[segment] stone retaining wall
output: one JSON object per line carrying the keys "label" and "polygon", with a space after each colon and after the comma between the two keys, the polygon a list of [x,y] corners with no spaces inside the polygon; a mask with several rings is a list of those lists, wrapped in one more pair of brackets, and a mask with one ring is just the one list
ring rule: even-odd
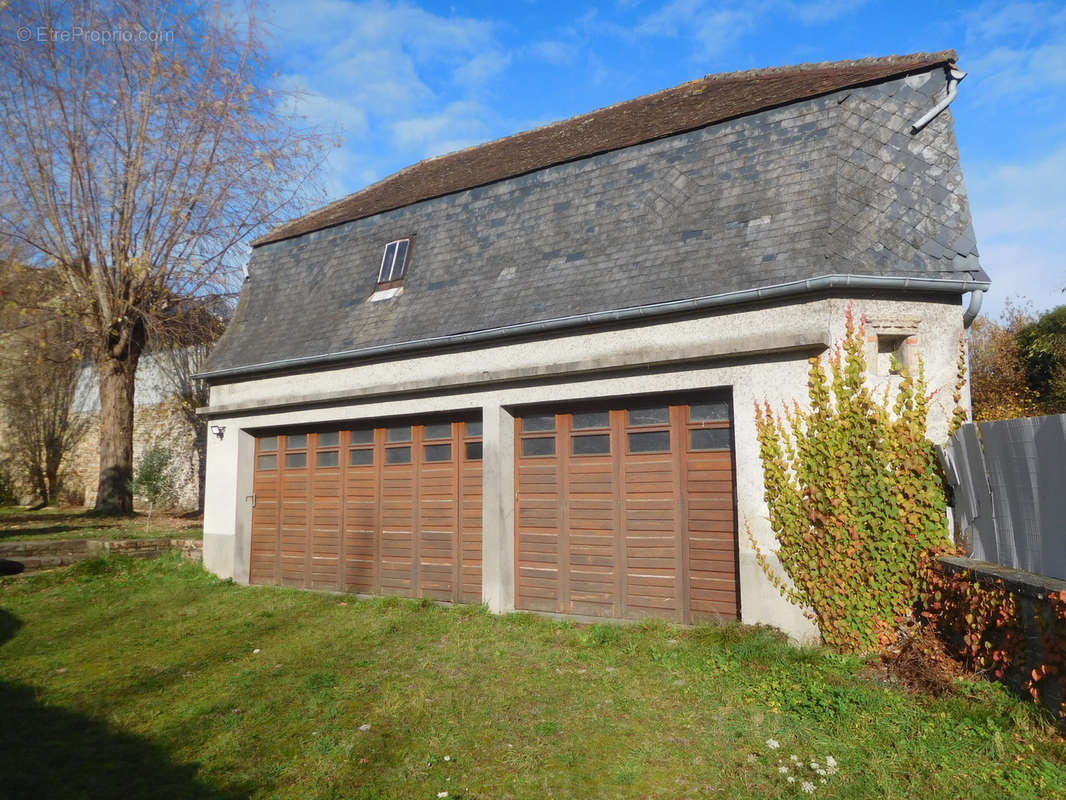
{"label": "stone retaining wall", "polygon": [[[1009,664],[1001,680],[1019,694],[1029,697],[1035,671],[1043,665],[1050,667],[1048,673],[1035,682],[1039,702],[1061,720],[1066,720],[1066,664],[1062,663],[1066,621],[1055,611],[1062,606],[1051,601],[1049,594],[1066,598],[1066,581],[1061,580],[987,562],[952,556],[939,558],[942,568],[948,575],[956,575],[977,583],[986,588],[999,588],[1013,595],[1017,608],[1017,625],[1013,633],[1018,637],[1019,645],[1013,663]],[[994,641],[1006,631],[991,629],[980,633]],[[943,632],[961,640],[964,630]]]}
{"label": "stone retaining wall", "polygon": [[190,539],[159,539],[106,540],[82,539],[60,540],[0,542],[0,574],[15,574],[65,566],[101,555],[113,553],[140,558],[153,558],[175,549],[180,550],[182,557],[189,560],[202,561],[202,541]]}

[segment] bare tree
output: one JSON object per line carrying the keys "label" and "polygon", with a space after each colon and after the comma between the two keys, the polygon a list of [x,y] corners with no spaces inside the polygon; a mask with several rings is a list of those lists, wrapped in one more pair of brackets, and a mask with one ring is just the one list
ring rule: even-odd
{"label": "bare tree", "polygon": [[309,177],[320,162],[323,139],[290,114],[291,104],[271,88],[257,21],[250,12],[238,21],[224,4],[172,3],[167,0],[27,0],[0,6],[0,192],[13,200],[0,209],[0,235],[30,249],[37,264],[50,266],[61,279],[62,293],[56,308],[86,332],[83,352],[97,364],[100,398],[100,472],[97,510],[130,513],[135,369],[149,339],[181,339],[189,324],[186,300],[234,292],[240,273],[237,262],[244,241],[302,208]]}
{"label": "bare tree", "polygon": [[11,364],[5,364],[4,374],[0,379],[0,403],[3,407],[7,425],[6,455],[19,476],[27,483],[40,503],[48,504],[58,499],[62,467],[88,429],[88,416],[77,414],[75,408],[81,371],[79,362],[72,359],[54,360],[44,353],[36,353],[27,350]]}
{"label": "bare tree", "polygon": [[49,298],[56,294],[57,276],[53,270],[27,269],[7,261],[0,261],[0,417],[5,425],[2,456],[24,485],[44,504],[57,500],[62,466],[88,429],[88,418],[76,413],[80,390],[81,362],[76,357],[72,343],[81,337],[76,325],[48,308]]}

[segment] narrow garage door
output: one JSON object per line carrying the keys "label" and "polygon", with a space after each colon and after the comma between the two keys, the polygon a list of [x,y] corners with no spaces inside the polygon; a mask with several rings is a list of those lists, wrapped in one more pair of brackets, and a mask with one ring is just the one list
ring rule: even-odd
{"label": "narrow garage door", "polygon": [[517,598],[517,608],[573,614],[625,618],[656,616],[683,622],[738,617],[737,541],[734,508],[733,467],[730,401],[702,398],[689,401],[666,399],[523,413],[517,417]]}
{"label": "narrow garage door", "polygon": [[481,422],[447,420],[281,433],[256,437],[250,582],[317,589],[374,594],[393,594],[459,602],[481,602]]}

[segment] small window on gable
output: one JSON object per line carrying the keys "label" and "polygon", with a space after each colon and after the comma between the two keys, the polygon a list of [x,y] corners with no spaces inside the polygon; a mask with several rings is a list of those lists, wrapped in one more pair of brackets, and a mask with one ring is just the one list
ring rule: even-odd
{"label": "small window on gable", "polygon": [[378,280],[378,284],[392,284],[402,280],[405,273],[407,257],[410,247],[410,239],[401,239],[388,243],[385,247]]}
{"label": "small window on gable", "polygon": [[907,337],[903,335],[887,335],[877,334],[877,355],[876,374],[881,376],[900,375],[905,367],[905,348]]}

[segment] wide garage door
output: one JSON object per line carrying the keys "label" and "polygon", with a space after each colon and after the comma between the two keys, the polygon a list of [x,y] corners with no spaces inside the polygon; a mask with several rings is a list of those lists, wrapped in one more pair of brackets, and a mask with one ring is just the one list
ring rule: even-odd
{"label": "wide garage door", "polygon": [[517,607],[522,609],[621,618],[656,616],[683,622],[737,617],[739,612],[731,418],[729,398],[700,397],[621,401],[613,404],[520,412],[517,417],[516,480]]}
{"label": "wide garage door", "polygon": [[482,451],[480,421],[423,420],[374,425],[338,426],[263,434],[256,438],[250,582],[369,594],[393,594],[459,602],[481,602]]}

